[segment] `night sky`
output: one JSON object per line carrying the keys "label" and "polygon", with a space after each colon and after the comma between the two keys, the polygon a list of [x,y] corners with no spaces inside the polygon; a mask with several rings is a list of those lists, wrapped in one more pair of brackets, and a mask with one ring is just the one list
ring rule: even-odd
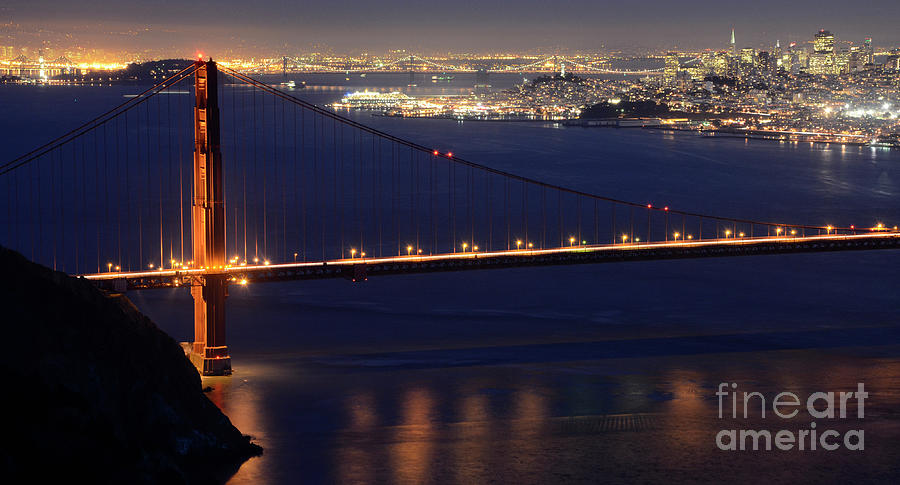
{"label": "night sky", "polygon": [[275,0],[162,1],[92,0],[6,0],[0,8],[1,35],[20,44],[35,41],[37,28],[45,29],[42,39],[69,33],[76,42],[103,48],[153,48],[188,54],[196,50],[214,51],[225,49],[263,53],[275,49],[302,50],[321,45],[340,50],[381,52],[397,47],[423,52],[515,50],[557,48],[580,49],[613,49],[722,48],[727,42],[731,27],[736,28],[739,46],[766,47],[780,39],[784,42],[809,40],[818,28],[828,28],[842,40],[860,41],[866,36],[874,37],[876,45],[886,47],[900,44],[900,31],[896,27],[900,12],[900,2],[893,0],[850,2],[843,0],[747,0],[742,2],[695,0],[647,0],[639,1],[572,0],[557,2],[545,0],[494,1],[332,0],[319,2]]}

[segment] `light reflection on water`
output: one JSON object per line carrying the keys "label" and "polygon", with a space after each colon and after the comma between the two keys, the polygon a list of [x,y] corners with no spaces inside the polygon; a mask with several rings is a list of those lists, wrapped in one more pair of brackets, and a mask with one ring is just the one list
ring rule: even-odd
{"label": "light reflection on water", "polygon": [[[240,374],[229,380],[207,379],[205,383],[218,386],[211,396],[242,430],[254,430],[266,453],[243,464],[231,483],[283,482],[392,483],[484,483],[490,481],[525,483],[577,482],[594,483],[599,475],[609,480],[675,481],[689,479],[699,473],[726,473],[738,483],[777,477],[779,470],[758,467],[789,462],[810,477],[871,477],[889,473],[899,452],[893,444],[900,436],[896,407],[900,404],[896,383],[900,377],[900,358],[860,357],[855,352],[810,350],[617,359],[570,362],[562,364],[449,368],[328,369],[304,359],[242,362]],[[736,426],[752,429],[808,428],[808,417],[786,423],[760,417],[752,408],[749,420],[726,420],[718,420],[715,391],[719,382],[738,382],[742,391],[760,391],[769,399],[784,389],[803,395],[820,390],[851,390],[862,380],[872,397],[865,422],[820,422],[820,426],[864,428],[868,433],[864,468],[852,453],[810,454],[797,453],[728,455],[715,448],[715,432]],[[572,390],[589,402],[593,394],[604,397],[574,413],[567,411]],[[288,376],[301,369],[321,374],[301,388]],[[316,418],[317,426],[300,427],[286,409]],[[260,421],[254,401],[281,415]],[[900,346],[870,349],[900,356]],[[274,401],[290,402],[294,406],[271,406]]]}

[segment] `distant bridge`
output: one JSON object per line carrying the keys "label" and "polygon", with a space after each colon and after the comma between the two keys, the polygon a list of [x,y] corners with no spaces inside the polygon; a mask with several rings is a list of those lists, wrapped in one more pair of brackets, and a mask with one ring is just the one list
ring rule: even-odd
{"label": "distant bridge", "polygon": [[490,73],[528,73],[559,72],[564,64],[568,71],[589,74],[643,75],[644,76],[661,75],[665,68],[617,69],[608,67],[604,61],[577,60],[562,56],[551,55],[530,62],[499,67],[472,66],[467,63],[459,64],[438,62],[416,55],[409,55],[385,62],[374,62],[368,65],[336,66],[332,64],[314,63],[292,56],[283,56],[279,58],[266,60],[254,65],[241,67],[249,72],[258,73],[300,72],[305,73],[382,73],[415,71],[422,72],[447,72],[474,73],[480,71]]}

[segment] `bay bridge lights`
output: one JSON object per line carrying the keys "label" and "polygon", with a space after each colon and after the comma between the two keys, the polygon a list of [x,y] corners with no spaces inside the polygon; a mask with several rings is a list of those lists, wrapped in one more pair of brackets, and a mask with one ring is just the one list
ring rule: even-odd
{"label": "bay bridge lights", "polygon": [[663,75],[664,68],[622,68],[610,66],[623,62],[627,64],[630,58],[617,58],[590,56],[547,55],[541,56],[506,56],[500,59],[488,56],[462,56],[458,58],[434,58],[413,54],[393,57],[383,57],[350,58],[343,56],[296,56],[286,55],[265,59],[223,61],[221,65],[254,74],[301,73],[342,73],[346,74],[404,72],[408,71],[474,73],[478,72],[497,73],[531,73],[568,71],[589,74]]}

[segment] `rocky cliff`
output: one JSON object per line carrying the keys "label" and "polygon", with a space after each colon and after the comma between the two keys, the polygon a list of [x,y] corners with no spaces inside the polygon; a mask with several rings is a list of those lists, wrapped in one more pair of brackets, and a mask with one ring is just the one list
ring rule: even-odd
{"label": "rocky cliff", "polygon": [[202,392],[200,377],[176,342],[145,317],[125,297],[104,294],[87,281],[70,277],[30,262],[17,253],[0,247],[0,328],[3,344],[0,360],[4,429],[2,461],[7,477],[18,477],[32,484],[58,478],[79,483],[214,483],[226,480],[244,460],[262,450],[244,437]]}

